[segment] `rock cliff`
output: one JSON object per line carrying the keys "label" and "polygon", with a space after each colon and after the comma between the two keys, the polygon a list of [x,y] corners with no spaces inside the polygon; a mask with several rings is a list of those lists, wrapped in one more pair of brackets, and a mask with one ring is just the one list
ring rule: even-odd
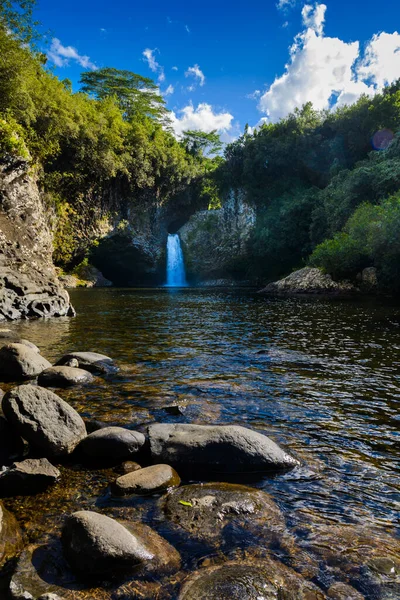
{"label": "rock cliff", "polygon": [[29,163],[15,159],[11,159],[0,163],[0,320],[39,317],[52,317],[70,315],[74,313],[68,294],[60,285],[52,262],[52,237],[43,200],[33,175],[29,173]]}

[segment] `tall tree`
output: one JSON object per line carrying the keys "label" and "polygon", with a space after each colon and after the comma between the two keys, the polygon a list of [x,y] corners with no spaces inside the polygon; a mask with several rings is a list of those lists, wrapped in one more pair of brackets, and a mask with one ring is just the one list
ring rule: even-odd
{"label": "tall tree", "polygon": [[0,0],[0,26],[11,32],[26,43],[30,42],[37,37],[36,27],[38,23],[33,21],[32,18],[33,11],[36,5],[36,0]]}
{"label": "tall tree", "polygon": [[220,153],[223,147],[223,143],[220,139],[216,129],[208,133],[202,131],[192,130],[188,130],[183,133],[182,144],[188,152],[194,156],[211,156]]}
{"label": "tall tree", "polygon": [[165,107],[165,102],[153,80],[127,70],[120,70],[113,68],[107,67],[94,71],[82,72],[80,82],[82,91],[98,99],[103,99],[109,97],[114,97],[124,115],[125,119],[130,120],[134,118],[149,117],[160,121],[167,120],[167,111]]}

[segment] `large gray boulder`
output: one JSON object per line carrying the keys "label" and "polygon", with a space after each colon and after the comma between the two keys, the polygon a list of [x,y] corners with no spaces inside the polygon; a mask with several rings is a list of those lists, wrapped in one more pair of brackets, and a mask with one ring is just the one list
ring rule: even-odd
{"label": "large gray boulder", "polygon": [[71,406],[54,393],[38,386],[27,384],[15,388],[5,395],[2,402],[3,411],[7,419],[23,438],[44,451],[48,455],[60,456],[70,454],[86,435],[86,430],[83,420]]}
{"label": "large gray boulder", "polygon": [[153,560],[154,556],[141,541],[121,524],[107,516],[91,511],[79,511],[74,513],[67,518],[62,531],[62,541],[64,554],[73,569],[85,573],[96,574],[135,567],[143,562]]}
{"label": "large gray boulder", "polygon": [[330,275],[325,273],[318,268],[305,267],[292,273],[286,277],[276,282],[269,283],[260,293],[285,296],[310,294],[327,295],[347,295],[357,293],[359,290],[352,284],[346,281],[334,281]]}
{"label": "large gray boulder", "polygon": [[113,360],[109,357],[105,355],[93,352],[70,352],[57,361],[56,366],[62,366],[70,363],[71,360],[76,359],[79,365],[79,368],[95,373],[103,374],[116,372],[118,369]]}
{"label": "large gray boulder", "polygon": [[45,387],[59,387],[63,388],[81,384],[84,384],[92,382],[94,378],[92,374],[88,371],[83,369],[66,366],[59,366],[55,367],[50,367],[44,370],[38,377],[38,385]]}
{"label": "large gray boulder", "polygon": [[154,463],[162,462],[181,467],[191,467],[196,466],[219,472],[236,472],[265,471],[292,468],[300,463],[266,436],[241,426],[232,425],[224,426],[208,426],[185,424],[155,424],[148,427],[148,434],[150,446],[151,458]]}
{"label": "large gray boulder", "polygon": [[123,475],[116,480],[112,486],[113,493],[117,495],[125,495],[134,494],[143,495],[161,492],[171,488],[179,486],[181,480],[178,474],[173,468],[168,465],[161,464],[155,465],[131,472]]}
{"label": "large gray boulder", "polygon": [[33,494],[42,491],[52,484],[55,483],[60,476],[60,471],[49,462],[45,457],[41,459],[27,459],[21,462],[15,462],[11,467],[0,472],[0,496],[6,496]]}
{"label": "large gray boulder", "polygon": [[2,379],[15,380],[26,378],[34,378],[44,370],[51,366],[51,363],[44,358],[34,349],[30,348],[24,344],[15,343],[11,343],[3,346],[0,350],[0,376]]}
{"label": "large gray boulder", "polygon": [[84,454],[90,458],[117,459],[127,459],[136,455],[141,450],[145,443],[145,436],[139,432],[120,427],[104,427],[90,434],[81,442],[80,447]]}

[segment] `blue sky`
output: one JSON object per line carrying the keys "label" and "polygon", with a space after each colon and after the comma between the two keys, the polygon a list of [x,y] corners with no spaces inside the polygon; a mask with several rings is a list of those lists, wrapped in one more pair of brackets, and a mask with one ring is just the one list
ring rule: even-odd
{"label": "blue sky", "polygon": [[157,80],[173,114],[175,131],[179,134],[185,128],[219,129],[226,140],[232,139],[242,131],[246,122],[253,127],[263,119],[275,121],[303,102],[311,100],[318,108],[352,102],[362,93],[372,94],[400,76],[400,13],[400,2],[393,0],[378,3],[374,0],[327,0],[323,3],[307,3],[296,0],[234,2],[203,0],[200,4],[180,0],[137,2],[125,0],[71,0],[63,4],[50,0],[38,0],[37,18],[50,33],[48,44],[49,64],[60,78],[68,77],[77,91],[80,71],[90,68],[109,66],[134,71]]}

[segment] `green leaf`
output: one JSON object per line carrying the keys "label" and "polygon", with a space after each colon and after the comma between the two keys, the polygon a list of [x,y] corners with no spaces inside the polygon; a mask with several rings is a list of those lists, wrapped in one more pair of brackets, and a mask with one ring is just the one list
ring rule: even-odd
{"label": "green leaf", "polygon": [[190,502],[182,500],[180,500],[179,503],[185,506],[192,507],[193,507],[193,504]]}

